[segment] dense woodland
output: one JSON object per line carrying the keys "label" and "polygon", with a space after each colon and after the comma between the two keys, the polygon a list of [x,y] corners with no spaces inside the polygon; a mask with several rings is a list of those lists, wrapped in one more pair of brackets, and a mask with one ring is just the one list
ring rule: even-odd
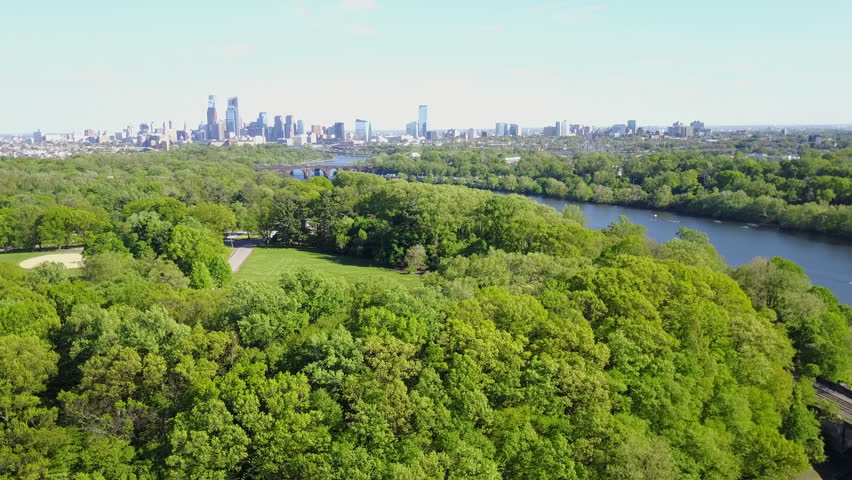
{"label": "dense woodland", "polygon": [[[85,265],[76,273],[50,263],[30,271],[0,261],[0,478],[147,479],[425,479],[783,479],[826,457],[818,423],[835,415],[817,400],[810,384],[816,376],[852,380],[851,310],[784,258],[759,259],[734,271],[726,266],[704,234],[683,228],[676,239],[657,245],[626,218],[601,231],[587,230],[577,209],[558,212],[524,198],[455,186],[391,181],[370,174],[342,172],[332,182],[321,177],[303,183],[252,169],[256,163],[299,162],[310,154],[278,148],[196,149],[157,154],[76,157],[58,161],[0,159],[0,236],[8,248],[85,245]],[[422,273],[423,286],[413,291],[391,283],[350,284],[305,269],[285,273],[276,285],[233,281],[227,268],[221,232],[244,228],[282,245],[312,246]]]}
{"label": "dense woodland", "polygon": [[[665,209],[713,218],[775,224],[787,229],[820,232],[852,238],[852,148],[828,152],[804,149],[800,159],[780,161],[688,151],[621,156],[606,154],[581,154],[562,156],[530,151],[509,152],[498,150],[445,147],[424,150],[420,158],[413,158],[406,152],[391,155],[381,154],[371,160],[380,173],[403,173],[430,182],[463,184],[478,188],[529,194],[543,194],[556,198],[587,202],[618,204],[644,208]],[[521,156],[521,161],[515,166],[506,165],[504,158],[513,155]]]}

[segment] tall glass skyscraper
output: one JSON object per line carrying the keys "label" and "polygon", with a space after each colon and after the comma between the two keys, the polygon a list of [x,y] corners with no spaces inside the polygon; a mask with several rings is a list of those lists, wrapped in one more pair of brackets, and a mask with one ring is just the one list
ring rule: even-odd
{"label": "tall glass skyscraper", "polygon": [[335,138],[339,143],[343,143],[346,139],[345,130],[345,126],[343,122],[336,122],[333,127],[333,131]]}
{"label": "tall glass skyscraper", "polygon": [[278,115],[274,117],[273,132],[272,137],[274,140],[278,140],[284,138],[284,134],[285,126],[282,115]]}
{"label": "tall glass skyscraper", "polygon": [[207,132],[207,138],[211,140],[221,140],[219,137],[219,129],[217,112],[216,107],[216,98],[213,94],[208,96],[207,120],[207,124],[206,128]]}
{"label": "tall glass skyscraper", "polygon": [[229,97],[228,100],[226,115],[226,131],[231,133],[236,136],[239,136],[240,132],[240,119],[238,101],[238,97]]}
{"label": "tall glass skyscraper", "polygon": [[428,130],[428,105],[420,105],[418,114],[419,136],[425,137]]}
{"label": "tall glass skyscraper", "polygon": [[295,134],[295,123],[293,115],[287,115],[285,118],[285,129],[284,138],[292,138]]}
{"label": "tall glass skyscraper", "polygon": [[371,131],[370,122],[366,120],[356,119],[355,126],[356,124],[355,133],[355,138],[369,142],[371,135]]}
{"label": "tall glass skyscraper", "polygon": [[215,124],[218,120],[216,108],[216,99],[215,95],[208,95],[207,122],[208,125]]}

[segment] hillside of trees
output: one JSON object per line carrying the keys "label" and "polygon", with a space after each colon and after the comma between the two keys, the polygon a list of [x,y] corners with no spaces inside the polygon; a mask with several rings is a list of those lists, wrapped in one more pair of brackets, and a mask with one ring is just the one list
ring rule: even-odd
{"label": "hillside of trees", "polygon": [[[251,149],[189,150],[158,154],[70,158],[64,161],[0,160],[0,169],[15,173],[0,178],[0,227],[10,247],[85,245],[85,265],[77,273],[49,263],[29,271],[0,261],[0,478],[145,479],[472,479],[783,479],[826,457],[819,422],[833,413],[816,399],[810,382],[816,377],[852,381],[852,311],[824,288],[811,285],[801,268],[782,258],[759,259],[734,271],[725,265],[704,233],[683,228],[676,239],[657,245],[645,236],[644,228],[623,219],[600,231],[586,229],[576,209],[558,212],[516,195],[503,195],[457,186],[412,183],[352,172],[301,182],[253,170],[253,164],[297,162],[303,153]],[[307,270],[287,271],[275,285],[231,280],[220,235],[233,227],[273,236],[275,242],[370,258],[379,264],[421,272],[424,285],[413,291],[393,283],[349,283]]]}
{"label": "hillside of trees", "polygon": [[[579,154],[567,157],[532,151],[512,151],[444,147],[424,150],[420,158],[411,158],[407,152],[377,155],[371,159],[378,173],[400,173],[430,182],[462,184],[478,188],[528,194],[543,194],[551,197],[586,202],[617,204],[643,208],[664,209],[713,218],[779,225],[783,228],[852,237],[852,148],[828,152],[805,149],[799,159],[777,161],[751,158],[739,154],[732,156],[685,151],[634,155],[627,158],[609,154]],[[522,157],[516,166],[507,165],[504,159],[512,154]]]}

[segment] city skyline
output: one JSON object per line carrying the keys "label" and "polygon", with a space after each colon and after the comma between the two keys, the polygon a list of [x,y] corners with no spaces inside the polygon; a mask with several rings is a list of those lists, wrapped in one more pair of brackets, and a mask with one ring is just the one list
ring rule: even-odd
{"label": "city skyline", "polygon": [[[304,125],[320,126],[336,129],[343,124],[346,131],[353,132],[358,129],[358,122],[368,121],[370,132],[403,132],[417,138],[426,138],[429,131],[441,132],[458,129],[472,129],[478,131],[491,131],[501,136],[501,127],[504,127],[504,134],[508,134],[510,126],[515,128],[515,132],[543,130],[546,137],[550,128],[554,128],[555,136],[566,136],[569,125],[579,125],[599,129],[606,129],[624,124],[626,128],[635,133],[638,126],[655,129],[665,129],[683,122],[679,119],[669,123],[657,124],[643,124],[634,119],[628,120],[615,120],[611,123],[597,125],[585,122],[580,119],[555,121],[556,127],[551,120],[549,125],[546,119],[531,125],[512,124],[504,122],[492,123],[493,127],[483,126],[457,126],[438,128],[429,127],[429,106],[423,104],[417,105],[416,120],[399,125],[383,128],[375,128],[371,121],[355,119],[350,122],[309,123],[295,114],[268,114],[266,110],[258,112],[256,118],[250,112],[247,119],[239,110],[239,96],[227,97],[223,118],[219,117],[219,95],[209,94],[205,113],[201,114],[198,121],[175,121],[168,119],[145,120],[126,123],[122,126],[93,128],[89,127],[78,130],[58,130],[52,131],[41,128],[33,130],[41,133],[65,134],[90,131],[111,133],[130,127],[135,128],[141,125],[147,125],[155,129],[160,123],[188,124],[205,131],[208,140],[223,140],[229,135],[235,133],[237,124],[243,132],[252,124],[262,125],[271,132],[280,132],[279,138],[289,138],[302,133],[308,133]],[[852,128],[852,123],[832,124],[751,124],[756,127],[822,127],[826,126]],[[750,124],[714,124],[707,122],[700,122],[711,127],[748,127]],[[0,135],[27,135],[33,132],[13,131],[0,131]],[[211,131],[211,125],[218,125],[220,131]],[[275,123],[267,124],[270,116],[274,117]],[[283,123],[278,125],[279,120]]]}
{"label": "city skyline", "polygon": [[[485,127],[501,120],[526,125],[547,125],[552,117],[603,126],[637,116],[650,125],[667,125],[677,119],[701,118],[713,125],[849,124],[852,96],[845,84],[852,75],[852,65],[842,61],[852,44],[844,21],[852,16],[852,3],[828,0],[818,8],[802,8],[798,3],[761,0],[743,3],[726,0],[707,5],[663,2],[497,1],[394,3],[387,0],[347,0],[266,2],[251,8],[219,8],[229,4],[217,1],[177,3],[149,0],[142,9],[87,0],[72,3],[45,0],[35,16],[31,7],[20,1],[4,7],[3,45],[26,45],[0,52],[0,65],[7,74],[0,79],[0,91],[7,94],[0,132],[61,131],[107,128],[160,118],[199,123],[198,100],[209,92],[240,96],[244,121],[260,112],[297,112],[310,123],[329,124],[345,118],[350,129],[355,118],[370,118],[374,130],[399,129],[412,120],[412,105],[430,105],[430,128]],[[294,48],[281,49],[277,38],[279,30],[298,40]],[[410,41],[415,26],[428,41]],[[87,22],[101,26],[97,30],[77,27]],[[210,35],[224,29],[229,35]]]}

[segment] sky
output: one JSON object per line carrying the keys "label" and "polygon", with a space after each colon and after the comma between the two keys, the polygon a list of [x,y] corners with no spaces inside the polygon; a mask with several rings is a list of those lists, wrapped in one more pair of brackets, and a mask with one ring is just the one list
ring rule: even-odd
{"label": "sky", "polygon": [[701,120],[711,125],[852,124],[852,35],[849,30],[852,1],[726,0],[705,1],[551,0],[325,0],[185,1],[39,0],[37,7],[29,2],[7,2],[0,10],[0,89],[3,98],[0,133],[67,132],[91,128],[113,132],[131,123],[169,120],[195,128],[204,120],[208,94],[218,95],[219,117],[224,119],[226,97],[239,96],[242,121],[251,122],[261,110],[273,115],[293,114],[308,125],[342,121],[352,130],[356,118],[369,119],[375,129],[401,129],[416,118],[419,103],[430,106],[430,128],[493,128],[496,122],[516,123],[524,127],[548,126],[558,120],[602,126],[634,120],[641,126]]}

